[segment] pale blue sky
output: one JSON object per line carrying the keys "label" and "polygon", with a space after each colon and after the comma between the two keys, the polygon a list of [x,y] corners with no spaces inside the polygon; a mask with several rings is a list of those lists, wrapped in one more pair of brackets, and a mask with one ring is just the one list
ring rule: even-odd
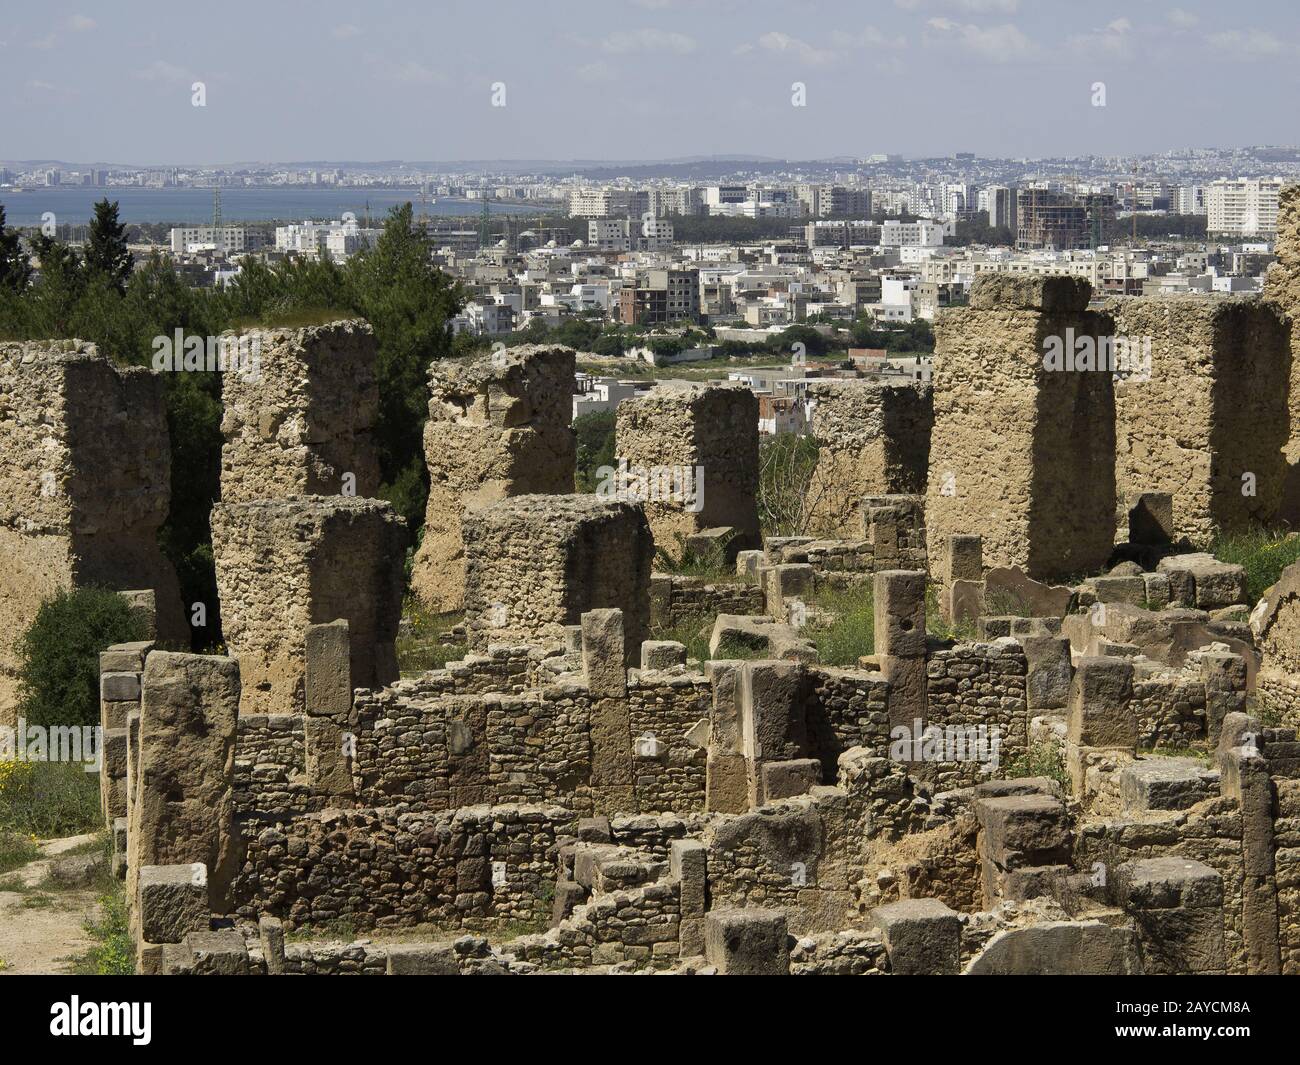
{"label": "pale blue sky", "polygon": [[[1300,6],[1287,0],[1075,2],[1054,0],[584,0],[304,3],[55,0],[8,7],[0,22],[0,158],[146,163],[294,160],[630,159],[742,153],[801,159],[891,151],[913,156],[968,150],[984,155],[1125,154],[1194,145],[1296,144],[1300,79]],[[191,107],[192,82],[206,82],[207,107]],[[805,83],[807,107],[791,107],[791,83]],[[1091,106],[1092,83],[1106,82],[1106,108]],[[506,107],[491,107],[493,82],[506,84]]]}

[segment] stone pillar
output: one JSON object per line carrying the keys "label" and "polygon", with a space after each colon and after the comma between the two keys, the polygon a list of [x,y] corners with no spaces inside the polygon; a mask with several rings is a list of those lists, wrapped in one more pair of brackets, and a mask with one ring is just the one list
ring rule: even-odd
{"label": "stone pillar", "polygon": [[101,805],[106,825],[111,828],[116,820],[127,816],[128,743],[127,715],[139,710],[144,659],[152,649],[152,643],[143,642],[114,645],[100,654],[101,735],[102,753],[100,778]]}
{"label": "stone pillar", "polygon": [[871,915],[871,922],[882,934],[892,975],[957,975],[960,970],[961,921],[958,914],[938,899],[904,899],[876,908]]}
{"label": "stone pillar", "polygon": [[875,656],[882,674],[889,682],[889,715],[891,728],[902,726],[912,730],[917,720],[924,729],[927,715],[926,632],[925,603],[926,575],[924,571],[893,570],[876,573],[874,578]]}
{"label": "stone pillar", "polygon": [[628,480],[626,498],[644,503],[656,547],[676,556],[684,553],[686,539],[704,530],[728,526],[737,533],[727,546],[732,559],[740,549],[758,548],[761,542],[757,505],[758,475],[758,400],[749,389],[719,386],[693,386],[686,388],[660,386],[643,397],[622,402],[617,410],[616,453],[620,464],[626,464]]}
{"label": "stone pillar", "polygon": [[1273,819],[1274,791],[1267,761],[1261,751],[1262,732],[1255,720],[1243,713],[1230,713],[1222,721],[1217,758],[1222,796],[1239,802],[1242,822],[1242,862],[1244,877],[1242,892],[1242,921],[1247,975],[1278,975],[1281,971],[1281,962]]}
{"label": "stone pillar", "polygon": [[808,751],[807,727],[805,714],[806,690],[806,674],[802,664],[782,661],[756,661],[743,663],[738,671],[737,691],[741,722],[741,741],[746,767],[748,808],[756,808],[766,803],[763,764],[802,758]]}
{"label": "stone pillar", "polygon": [[1083,657],[1077,664],[1071,685],[1068,705],[1066,758],[1075,797],[1086,798],[1087,755],[1094,751],[1116,751],[1131,755],[1135,752],[1138,736],[1138,724],[1131,702],[1133,691],[1133,666],[1129,659],[1118,657]]}
{"label": "stone pillar", "polygon": [[1144,492],[1166,492],[1172,495],[1173,537],[1206,543],[1216,530],[1233,531],[1274,524],[1285,481],[1285,449],[1290,431],[1287,396],[1291,357],[1287,327],[1276,307],[1255,297],[1198,294],[1193,295],[1115,298],[1106,302],[1117,337],[1149,363],[1144,372],[1122,377],[1115,385],[1116,429],[1116,490],[1122,498]]}
{"label": "stone pillar", "polygon": [[1274,242],[1275,263],[1271,264],[1264,278],[1264,297],[1277,303],[1286,316],[1289,329],[1291,355],[1289,380],[1281,392],[1288,397],[1290,431],[1284,450],[1286,465],[1286,483],[1278,517],[1294,526],[1300,522],[1300,184],[1288,184],[1280,190],[1276,238]]}
{"label": "stone pillar", "polygon": [[789,971],[789,953],[786,916],[783,911],[753,908],[710,910],[705,917],[705,956],[709,964],[715,967],[719,975],[787,975]]}
{"label": "stone pillar", "polygon": [[584,613],[601,607],[622,610],[624,654],[634,656],[649,632],[649,591],[653,541],[641,506],[587,495],[537,495],[509,498],[465,515],[464,524],[466,559],[465,621],[470,649],[483,650],[493,643],[563,645],[567,626],[577,623]]}
{"label": "stone pillar", "polygon": [[713,699],[709,722],[709,738],[706,756],[706,786],[705,807],[709,812],[739,814],[748,810],[748,776],[744,753],[740,703],[737,682],[742,663],[737,661],[715,661],[706,664],[713,685]]}
{"label": "stone pillar", "polygon": [[351,685],[376,688],[397,679],[395,643],[400,618],[406,527],[387,502],[339,496],[305,496],[300,498],[217,504],[212,513],[213,549],[227,645],[239,661],[244,683],[242,714],[302,713],[305,707],[306,641],[310,626],[342,619],[348,621]]}
{"label": "stone pillar", "polygon": [[634,808],[633,738],[627,698],[627,654],[623,643],[624,622],[621,611],[614,609],[598,609],[581,614],[583,668],[591,705],[591,784],[595,810],[602,814],[626,812]]}
{"label": "stone pillar", "polygon": [[983,577],[982,540],[978,535],[953,534],[947,538],[946,549],[943,553],[939,605],[941,618],[950,623],[976,620],[982,613]]}
{"label": "stone pillar", "polygon": [[225,373],[222,387],[224,444],[222,451],[221,497],[223,504],[311,495],[377,496],[380,483],[378,455],[373,435],[379,400],[375,371],[377,347],[371,326],[358,319],[299,329],[254,330],[240,338],[253,355],[250,371]]}
{"label": "stone pillar", "polygon": [[1051,357],[1061,349],[1070,354],[1113,332],[1109,318],[1087,311],[1091,288],[1081,280],[1063,277],[1018,277],[993,273],[976,279],[968,306],[943,312],[936,323],[934,426],[931,443],[926,512],[931,557],[936,557],[949,535],[982,535],[984,563],[990,567],[1021,567],[1035,580],[1053,580],[1102,568],[1113,548],[1115,513],[1115,420],[1111,372],[1082,361],[1058,362]]}
{"label": "stone pillar", "polygon": [[509,497],[532,494],[566,494],[573,493],[577,442],[572,427],[575,352],[570,348],[527,345],[470,360],[437,360],[429,369],[429,417],[424,426],[425,460],[431,477],[423,536],[412,571],[412,591],[433,610],[458,610],[464,603],[465,564],[461,522],[466,513]]}
{"label": "stone pillar", "polygon": [[158,636],[185,644],[190,639],[175,572],[158,547],[158,530],[166,518],[170,502],[170,448],[161,376],[141,368],[117,368],[92,345],[79,341],[0,343],[0,559],[0,632],[7,634],[0,642],[0,726],[16,724],[18,694],[14,642],[33,621],[42,603],[61,590],[93,585],[120,590],[153,590]]}
{"label": "stone pillar", "polygon": [[128,821],[128,899],[138,908],[137,890],[144,867],[199,864],[206,868],[209,912],[226,913],[232,905],[231,890],[238,863],[233,790],[236,726],[240,695],[239,667],[233,658],[153,651],[144,664],[137,744],[132,747],[133,796]]}
{"label": "stone pillar", "polygon": [[928,385],[882,383],[872,379],[828,380],[809,381],[805,396],[813,404],[810,432],[820,446],[813,488],[812,512],[818,529],[828,535],[850,538],[858,535],[856,512],[859,501],[865,496],[888,494],[924,494],[933,420],[933,392]]}

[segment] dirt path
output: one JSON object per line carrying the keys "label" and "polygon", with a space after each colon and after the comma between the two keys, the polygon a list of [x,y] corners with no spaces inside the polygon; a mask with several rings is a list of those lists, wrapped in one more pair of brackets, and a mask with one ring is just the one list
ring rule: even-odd
{"label": "dirt path", "polygon": [[85,921],[97,915],[97,892],[89,889],[42,889],[38,887],[46,878],[53,858],[93,839],[92,834],[48,841],[41,845],[44,857],[1,877],[0,882],[18,879],[24,890],[0,892],[0,960],[4,962],[0,975],[55,974],[69,971],[71,957],[83,952],[93,944],[82,927]]}

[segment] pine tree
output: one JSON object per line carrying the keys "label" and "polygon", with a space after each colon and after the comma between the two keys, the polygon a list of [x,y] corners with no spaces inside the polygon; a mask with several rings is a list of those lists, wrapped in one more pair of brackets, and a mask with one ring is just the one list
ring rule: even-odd
{"label": "pine tree", "polygon": [[89,236],[85,248],[86,269],[91,273],[100,273],[107,277],[119,291],[124,291],[132,269],[132,256],[127,246],[125,227],[118,219],[118,202],[109,202],[106,198],[94,205],[95,214],[90,224]]}
{"label": "pine tree", "polygon": [[22,248],[18,231],[6,226],[6,218],[4,206],[0,204],[0,286],[21,292],[26,289],[31,277],[31,269],[27,254]]}

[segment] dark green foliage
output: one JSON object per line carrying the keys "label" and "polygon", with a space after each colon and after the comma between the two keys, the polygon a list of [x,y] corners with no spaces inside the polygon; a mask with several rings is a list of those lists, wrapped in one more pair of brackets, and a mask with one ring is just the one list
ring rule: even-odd
{"label": "dark green foliage", "polygon": [[16,648],[20,662],[18,672],[20,712],[29,724],[45,726],[56,725],[95,725],[100,722],[99,695],[99,653],[112,644],[141,640],[147,636],[145,621],[120,595],[106,589],[84,588],[73,591],[62,591],[43,603],[27,631],[20,636]]}
{"label": "dark green foliage", "polygon": [[578,492],[594,492],[599,482],[597,472],[601,466],[613,467],[615,463],[615,433],[616,417],[613,410],[582,415],[574,420],[573,426],[576,435],[577,455],[575,485]]}
{"label": "dark green foliage", "polygon": [[85,266],[90,275],[99,275],[120,292],[124,290],[132,268],[132,257],[127,245],[125,228],[119,220],[117,201],[111,202],[106,198],[94,204],[94,214],[89,227],[89,233],[85,248]]}
{"label": "dark green foliage", "polygon": [[31,271],[27,255],[22,247],[18,231],[7,227],[4,207],[0,204],[0,287],[20,292],[26,288],[31,276]]}

